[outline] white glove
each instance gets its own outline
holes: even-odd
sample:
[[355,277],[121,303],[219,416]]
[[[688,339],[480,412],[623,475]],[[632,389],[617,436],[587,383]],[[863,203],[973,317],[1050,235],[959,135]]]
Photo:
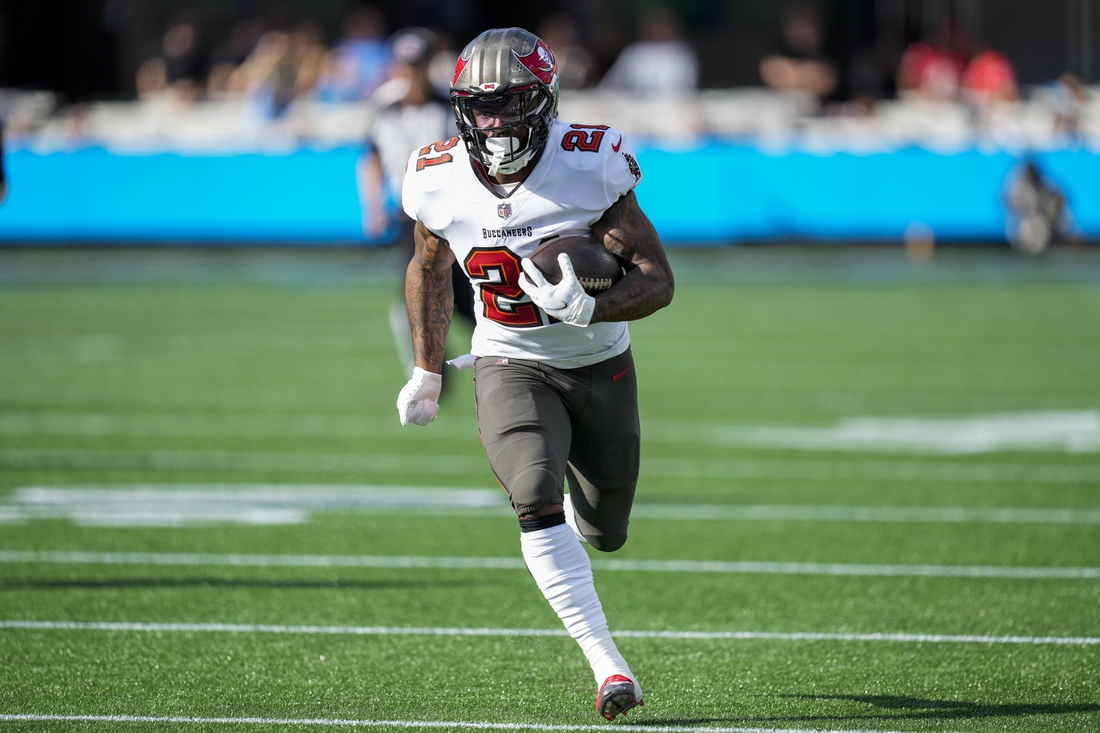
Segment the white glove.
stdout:
[[435,419],[439,411],[438,400],[441,389],[441,375],[424,370],[419,367],[415,367],[411,378],[401,391],[397,400],[400,422],[404,426],[411,422],[418,425],[425,426]]
[[557,257],[562,274],[561,281],[555,285],[548,283],[542,273],[529,258],[524,258],[520,263],[528,278],[519,277],[519,286],[531,299],[536,305],[561,322],[578,327],[585,327],[590,324],[595,305],[595,298],[587,294],[576,277],[568,254],[562,253]]

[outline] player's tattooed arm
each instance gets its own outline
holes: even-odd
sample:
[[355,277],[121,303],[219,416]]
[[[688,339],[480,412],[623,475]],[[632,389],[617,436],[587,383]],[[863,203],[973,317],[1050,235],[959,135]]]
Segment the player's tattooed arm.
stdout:
[[606,291],[596,297],[592,322],[636,320],[647,316],[671,303],[674,291],[674,278],[658,234],[651,222],[638,205],[635,195],[632,190],[610,207],[593,227],[594,239],[624,262],[625,276]]
[[434,234],[418,221],[414,230],[415,252],[406,272],[406,301],[413,341],[413,350],[416,366],[435,373],[441,372],[446,338],[453,314],[454,298],[451,276],[451,267],[455,259],[447,241]]

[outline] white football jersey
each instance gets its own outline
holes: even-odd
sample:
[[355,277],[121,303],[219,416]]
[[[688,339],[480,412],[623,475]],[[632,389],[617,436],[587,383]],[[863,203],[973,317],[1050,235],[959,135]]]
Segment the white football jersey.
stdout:
[[404,180],[402,199],[405,212],[447,242],[474,286],[476,322],[471,352],[478,356],[494,356],[539,361],[562,369],[591,365],[622,353],[630,346],[626,322],[596,323],[582,329],[555,321],[533,303],[519,287],[520,259],[529,256],[543,241],[560,236],[591,236],[591,228],[611,205],[637,185],[642,175],[633,152],[619,131],[604,126],[573,124],[557,121],[552,125],[543,155],[525,181],[506,195],[492,189],[458,137],[423,147],[410,157]]

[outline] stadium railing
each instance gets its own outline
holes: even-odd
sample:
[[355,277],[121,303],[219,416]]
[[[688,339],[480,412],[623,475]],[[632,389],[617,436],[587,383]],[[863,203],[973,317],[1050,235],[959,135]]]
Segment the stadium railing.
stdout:
[[[806,95],[755,88],[703,91],[674,100],[592,90],[562,92],[561,118],[608,124],[636,138],[683,144],[700,138],[734,140],[770,145],[787,144],[843,150],[886,150],[912,146],[942,149],[985,147],[1051,149],[1081,142],[1100,149],[1100,88],[1091,91],[1078,112],[1076,135],[1067,134],[1064,111],[1045,87],[1036,87],[1020,102],[999,104],[981,112],[959,101],[932,101],[914,97],[876,102],[872,107],[836,106],[823,111],[816,100]],[[0,117],[6,117],[9,139],[44,149],[54,146],[64,150],[80,145],[171,150],[285,149],[294,146],[331,147],[361,144],[374,111],[371,103],[337,104],[297,99],[277,118],[264,115],[261,106],[246,99],[184,102],[168,94],[140,102],[102,102],[58,108],[49,93],[0,92]]]

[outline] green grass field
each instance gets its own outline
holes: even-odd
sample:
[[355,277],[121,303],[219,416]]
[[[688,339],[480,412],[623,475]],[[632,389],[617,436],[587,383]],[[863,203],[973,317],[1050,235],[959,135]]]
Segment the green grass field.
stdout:
[[[439,419],[427,428],[400,427],[393,404],[403,381],[385,315],[396,292],[383,258],[337,259],[298,278],[276,267],[259,277],[192,263],[186,276],[162,278],[126,255],[124,286],[76,271],[73,252],[0,262],[25,274],[0,290],[0,730],[319,730],[327,727],[569,730],[608,726],[593,711],[595,686],[586,664],[521,565],[518,532],[480,450],[468,373],[455,373]],[[673,253],[681,284],[672,307],[632,326],[643,419],[643,473],[629,543],[613,556],[591,552],[609,624],[645,688],[646,703],[626,723],[637,731],[1099,731],[1100,717],[1100,289],[1092,282],[1057,282],[1042,261],[1020,266],[1003,253],[979,254],[941,277],[892,277],[910,266],[902,260],[873,275],[857,268],[771,283],[725,282],[715,267],[780,273],[790,252],[766,266],[729,255]],[[410,508],[401,498],[425,487],[432,501]]]

